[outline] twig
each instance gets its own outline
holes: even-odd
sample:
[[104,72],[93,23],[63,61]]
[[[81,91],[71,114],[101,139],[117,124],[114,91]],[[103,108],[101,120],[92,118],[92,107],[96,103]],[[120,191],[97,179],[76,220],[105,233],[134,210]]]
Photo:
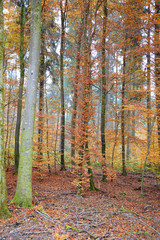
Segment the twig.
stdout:
[[141,220],[138,220],[138,222],[145,226],[146,225],[147,226],[154,231],[159,235],[160,235],[160,232],[158,231],[154,228],[145,222]]
[[[144,225],[144,226],[148,226],[151,229],[156,232],[158,235],[160,235],[160,232],[158,231],[154,228],[142,220],[140,219],[136,219],[135,217],[132,216],[133,218],[135,218],[140,224]],[[125,213],[126,214],[127,212],[126,211],[123,211],[118,213]],[[135,212],[130,212],[130,213],[135,213]],[[137,213],[136,215],[138,215]],[[129,212],[128,213],[129,213]]]
[[47,231],[43,230],[45,231],[33,232],[25,232],[25,234],[30,235],[34,234],[32,235],[36,234],[40,234],[47,233],[52,234],[52,232],[48,230],[49,231],[45,230]]
[[42,218],[46,218],[45,219],[50,221],[55,224],[55,220],[54,222],[53,220],[47,213],[43,213],[37,210],[36,209],[36,213],[40,214],[40,215],[44,217]]
[[86,230],[82,230],[82,231],[77,232],[80,233],[86,233],[92,238],[96,240],[97,239],[99,238],[97,237],[96,237]]

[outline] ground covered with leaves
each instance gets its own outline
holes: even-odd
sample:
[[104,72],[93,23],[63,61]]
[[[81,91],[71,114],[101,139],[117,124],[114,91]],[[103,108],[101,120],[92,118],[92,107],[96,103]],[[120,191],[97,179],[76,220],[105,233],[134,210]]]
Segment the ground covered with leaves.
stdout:
[[[144,196],[142,199],[140,192],[140,184],[139,180],[142,175],[135,173],[130,173],[125,177],[117,173],[117,179],[112,182],[102,182],[100,172],[95,173],[95,182],[100,191],[91,191],[86,188],[82,197],[77,196],[77,189],[73,182],[75,176],[69,171],[49,175],[47,171],[43,171],[43,179],[40,183],[38,172],[34,168],[33,175],[33,208],[27,209],[18,207],[12,204],[8,205],[12,216],[10,219],[0,221],[0,239],[8,239],[12,240],[25,239],[54,239],[59,240],[68,239],[110,239],[140,239],[160,239],[160,186],[155,184],[156,183],[152,175],[146,175],[144,181]],[[16,175],[13,175],[13,170],[10,170],[7,174],[8,204],[14,196],[16,185]]]

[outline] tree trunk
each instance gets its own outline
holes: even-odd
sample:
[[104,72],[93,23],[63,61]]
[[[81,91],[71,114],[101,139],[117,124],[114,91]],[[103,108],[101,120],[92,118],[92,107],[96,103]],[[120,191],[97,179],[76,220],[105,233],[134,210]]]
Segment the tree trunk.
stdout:
[[3,9],[3,2],[4,1],[0,0],[0,218],[5,218],[10,216],[7,206],[7,194],[6,181],[5,172],[4,153],[4,108],[3,104],[4,102],[4,93],[3,74],[3,70],[4,52],[4,28]]
[[47,94],[46,83],[45,86],[45,91],[46,95],[45,93],[46,97],[46,115],[47,113],[46,122],[47,127],[46,134],[46,138],[47,150],[47,154],[48,168],[49,174],[51,174],[50,158],[49,145],[49,123],[48,112],[49,114],[48,107],[48,103]]
[[88,23],[88,19],[90,4],[90,2],[87,2],[85,8],[84,16],[83,37],[82,42],[83,40],[84,49],[83,56],[84,66],[82,72],[84,80],[82,88],[83,93],[82,95],[83,99],[82,108],[82,120],[81,118],[82,124],[82,148],[81,146],[82,152],[84,149],[84,153],[80,155],[83,156],[82,163],[80,163],[80,170],[83,165],[83,163],[87,163],[89,177],[90,183],[90,189],[93,190],[99,190],[95,187],[94,182],[94,180],[91,165],[89,153],[89,122],[93,113],[92,112],[91,97],[91,49],[92,37],[89,42],[88,39],[87,33]]
[[60,77],[61,95],[61,144],[60,142],[61,148],[61,171],[66,170],[65,167],[64,153],[65,145],[65,112],[64,95],[64,59],[65,41],[65,28],[66,16],[67,0],[65,1],[65,5],[64,10],[62,4],[62,0],[60,0],[61,19],[61,38],[60,55]]
[[126,60],[126,51],[124,48],[123,63],[123,72],[122,89],[122,99],[121,116],[121,129],[122,145],[122,175],[127,175],[125,163],[125,112],[124,114],[125,108],[125,76]]
[[18,175],[16,193],[14,198],[12,201],[17,205],[25,207],[32,207],[32,173],[33,141],[34,127],[35,119],[36,99],[38,79],[39,68],[40,56],[40,47],[41,25],[41,0],[31,0],[31,30],[30,51],[29,68],[28,81],[25,102],[24,117],[23,121],[22,130],[21,144],[20,149],[20,160],[18,170]]
[[[130,140],[131,126],[131,112],[132,111],[128,110],[126,115],[127,115],[128,120],[127,121],[127,125],[126,123],[127,127],[127,140],[126,155],[126,159],[127,163],[129,163],[131,152]],[[129,89],[128,90],[129,92]]]
[[105,42],[106,36],[106,32],[107,14],[107,0],[104,2],[104,6],[103,11],[104,11],[103,18],[103,28],[102,45],[102,95],[101,104],[102,102],[101,109],[101,150],[103,159],[102,166],[103,175],[102,177],[102,181],[107,181],[106,171],[103,168],[105,167],[106,161],[106,146],[105,135],[106,117],[106,65],[105,67],[106,59],[106,53],[105,48],[106,50]]
[[19,171],[18,170],[19,160],[19,144],[20,130],[21,120],[22,102],[23,89],[24,81],[24,37],[25,19],[25,9],[24,0],[21,0],[21,8],[20,25],[20,79],[18,97],[17,115],[16,123],[15,138],[15,172]]
[[[9,88],[8,99],[7,114],[6,118],[8,119],[6,119],[7,125],[6,132],[5,147],[5,151],[4,156],[6,162],[7,156],[7,150],[8,140],[9,134],[9,130],[10,116],[9,117],[10,109],[10,103],[11,95],[12,85],[10,84]],[[11,75],[11,80],[12,78],[12,73]]]
[[[7,158],[7,162],[5,162],[6,166],[7,166],[6,171],[9,171],[10,163],[11,165],[12,156],[10,150],[11,145],[12,141],[12,132],[14,135],[14,127],[15,119],[15,115],[13,114],[12,117],[12,119],[9,133],[8,142],[8,149]],[[14,113],[16,108],[15,104],[14,106],[13,113]]]
[[[148,37],[147,35],[148,41],[148,47],[147,52],[148,50],[147,57],[147,151],[149,154],[149,139],[151,128],[151,86],[150,71],[151,71],[150,66],[150,27],[148,27]],[[150,5],[149,7],[149,13],[150,11]]]
[[77,87],[79,86],[77,86],[79,77],[80,69],[80,57],[81,41],[81,31],[80,31],[78,44],[77,49],[76,67],[75,79],[74,88],[73,107],[73,110],[71,124],[71,161],[72,165],[75,165],[74,159],[75,155],[75,135],[76,121],[75,123],[77,112],[77,89],[78,91]]
[[40,64],[40,75],[39,92],[39,111],[38,128],[38,162],[41,162],[43,159],[43,137],[44,119],[43,115],[44,109],[44,84],[45,80],[44,78],[45,74],[45,70],[44,53],[44,35],[42,31],[42,40],[41,47]]

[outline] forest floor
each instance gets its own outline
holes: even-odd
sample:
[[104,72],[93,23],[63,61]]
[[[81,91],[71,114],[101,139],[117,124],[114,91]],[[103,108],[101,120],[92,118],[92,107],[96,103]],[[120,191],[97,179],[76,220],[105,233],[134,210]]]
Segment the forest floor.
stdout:
[[[96,185],[102,191],[92,191],[85,189],[82,197],[77,196],[77,188],[72,184],[74,177],[72,173],[68,171],[49,175],[47,171],[43,171],[43,178],[42,182],[38,182],[38,172],[34,168],[33,175],[33,208],[28,209],[16,207],[14,204],[10,204],[9,208],[12,215],[10,219],[0,221],[0,239],[18,240],[19,239],[48,239],[65,240],[76,239],[80,240],[91,239],[135,239],[156,240],[160,239],[160,185],[156,185],[152,175],[146,175],[144,181],[144,196],[142,199],[140,192],[140,184],[139,180],[142,174],[130,173],[125,177],[117,173],[117,179],[112,182],[101,182],[102,177],[99,171],[95,175],[95,181]],[[13,169],[7,172],[8,204],[15,194],[17,176],[13,174]]]

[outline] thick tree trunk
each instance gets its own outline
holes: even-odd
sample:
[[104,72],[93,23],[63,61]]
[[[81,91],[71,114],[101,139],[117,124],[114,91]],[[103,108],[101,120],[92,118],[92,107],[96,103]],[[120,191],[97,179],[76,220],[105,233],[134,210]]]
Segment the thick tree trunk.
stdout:
[[20,79],[18,97],[17,115],[16,123],[15,138],[15,169],[16,173],[18,171],[19,159],[19,144],[20,130],[21,120],[22,102],[23,89],[24,81],[24,36],[25,18],[25,9],[24,0],[21,0],[21,8],[20,25]]
[[39,68],[40,56],[40,47],[41,25],[41,0],[31,0],[31,30],[30,51],[29,68],[28,81],[25,102],[24,117],[23,121],[22,130],[21,144],[20,149],[20,160],[18,170],[18,175],[16,193],[14,198],[12,201],[16,204],[24,207],[28,207],[32,206],[32,171],[33,143],[34,125],[35,119],[36,99],[38,79]]
[[99,190],[95,187],[94,180],[91,165],[89,151],[89,122],[93,113],[92,112],[91,97],[91,47],[92,37],[89,42],[87,34],[88,22],[89,10],[90,6],[90,2],[87,2],[85,8],[84,17],[83,36],[83,40],[82,38],[84,50],[83,55],[84,63],[83,72],[83,76],[84,80],[82,88],[83,93],[82,95],[83,99],[82,108],[82,144],[81,148],[83,152],[84,149],[84,154],[81,154],[83,157],[82,163],[80,163],[80,170],[84,163],[87,163],[89,177],[90,183],[90,189],[93,190]]
[[3,105],[4,99],[3,90],[4,92],[3,77],[3,70],[4,52],[4,33],[3,6],[3,2],[4,1],[0,0],[0,218],[5,218],[10,216],[7,206],[7,194],[6,181],[5,172],[4,153],[4,111],[4,107]]

